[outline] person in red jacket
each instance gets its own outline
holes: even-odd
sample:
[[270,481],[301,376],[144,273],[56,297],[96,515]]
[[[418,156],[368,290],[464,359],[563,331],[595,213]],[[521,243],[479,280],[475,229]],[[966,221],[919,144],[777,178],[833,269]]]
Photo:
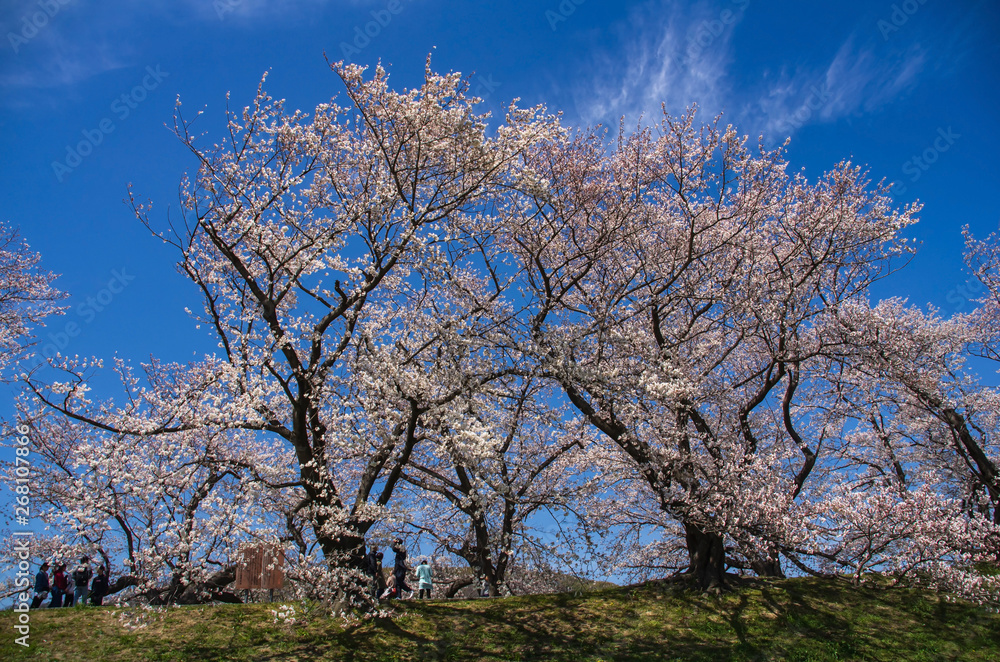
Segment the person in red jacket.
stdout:
[[63,606],[63,596],[67,593],[68,581],[65,572],[66,563],[60,563],[56,565],[53,576],[52,598],[49,607],[54,608]]

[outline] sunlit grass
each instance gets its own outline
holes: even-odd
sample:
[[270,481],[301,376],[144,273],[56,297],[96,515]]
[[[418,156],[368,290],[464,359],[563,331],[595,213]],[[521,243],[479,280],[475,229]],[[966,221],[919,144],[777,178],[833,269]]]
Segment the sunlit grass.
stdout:
[[793,579],[776,581],[756,581],[718,597],[661,585],[601,590],[595,592],[484,600],[399,603],[393,619],[368,620],[345,628],[339,619],[318,611],[293,626],[274,625],[270,605],[229,605],[173,608],[134,633],[122,628],[112,608],[36,611],[31,614],[31,648],[25,649],[12,643],[13,613],[0,614],[5,637],[0,645],[0,660],[106,660],[111,662],[205,660],[585,660],[995,660],[1000,659],[1000,617],[974,605],[950,602],[935,594],[900,588],[856,588],[847,584],[813,579]]

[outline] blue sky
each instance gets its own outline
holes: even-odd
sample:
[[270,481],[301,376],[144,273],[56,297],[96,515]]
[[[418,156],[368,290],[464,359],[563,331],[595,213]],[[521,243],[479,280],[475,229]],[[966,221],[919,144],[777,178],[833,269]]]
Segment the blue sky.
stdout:
[[[979,236],[997,229],[1000,213],[997,185],[1000,6],[995,0],[925,0],[810,3],[754,0],[720,0],[694,3],[575,0],[526,2],[346,1],[180,0],[166,1],[6,0],[0,10],[0,130],[2,219],[19,228],[71,298],[72,309],[42,332],[44,342],[62,341],[64,353],[145,360],[152,354],[167,360],[185,360],[215,349],[214,341],[185,314],[184,306],[199,309],[197,293],[175,270],[172,251],[152,238],[123,205],[130,182],[141,199],[152,199],[157,222],[177,211],[177,181],[195,162],[167,128],[178,96],[188,117],[204,108],[199,125],[212,142],[222,134],[227,91],[234,109],[249,103],[262,74],[269,70],[268,91],[305,111],[341,92],[323,57],[390,65],[396,87],[417,85],[429,52],[436,70],[473,73],[473,88],[495,112],[515,97],[563,111],[568,125],[634,123],[657,113],[661,102],[674,114],[697,102],[706,121],[719,112],[742,131],[775,146],[790,135],[789,160],[813,178],[844,157],[870,166],[873,178],[897,181],[900,203],[920,199],[926,205],[912,236],[923,243],[917,258],[900,274],[880,285],[877,296],[899,295],[949,313],[968,309],[969,278],[962,268],[960,227],[968,223]],[[74,338],[60,336],[71,322],[79,332]],[[69,154],[82,140],[86,154]]]

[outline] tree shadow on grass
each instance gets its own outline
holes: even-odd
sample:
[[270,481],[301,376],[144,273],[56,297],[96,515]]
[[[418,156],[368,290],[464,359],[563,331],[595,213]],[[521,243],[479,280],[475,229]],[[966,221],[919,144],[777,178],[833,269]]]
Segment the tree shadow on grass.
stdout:
[[[245,623],[226,610],[217,610],[177,624],[177,635],[165,627],[145,635],[126,635],[93,659],[177,661],[258,660],[262,662],[321,660],[372,662],[379,660],[564,660],[591,662],[599,660],[835,660],[956,659],[954,652],[994,650],[1000,647],[1000,634],[990,627],[996,618],[971,605],[957,605],[918,593],[834,583],[775,582],[760,582],[718,597],[661,585],[592,592],[581,595],[564,594],[503,599],[401,603],[394,619],[373,619],[342,630],[338,621],[320,617],[290,629],[271,627],[268,620]],[[38,634],[45,632],[44,619],[38,623]],[[88,626],[96,631],[98,624],[89,619]],[[53,627],[52,638],[65,629]]]
[[[824,587],[824,601],[817,602],[816,595],[803,592],[794,583],[782,582],[780,589],[789,597],[784,605],[768,588],[762,588],[761,593],[764,603],[776,611],[778,617],[773,620],[772,628],[776,638],[783,634],[782,638],[789,642],[789,649],[784,652],[808,656],[812,655],[829,654],[834,659],[852,659],[859,648],[859,637],[852,621],[850,606],[844,602],[843,586],[833,583]],[[846,607],[842,610],[830,608],[829,604],[836,604],[844,603]]]
[[[730,658],[731,641],[706,642],[697,632],[675,632],[666,638],[663,624],[645,632],[636,627],[638,621],[634,601],[626,591],[602,596],[607,608],[600,615],[580,608],[588,599],[569,595],[551,596],[542,606],[536,602],[519,606],[499,602],[472,609],[465,605],[424,605],[419,609],[436,622],[461,623],[455,630],[427,633],[419,638],[425,640],[412,651],[398,651],[402,660],[584,660],[593,659],[626,660],[714,660]],[[649,608],[647,599],[637,602],[644,609]],[[406,627],[419,627],[419,622],[415,619]]]

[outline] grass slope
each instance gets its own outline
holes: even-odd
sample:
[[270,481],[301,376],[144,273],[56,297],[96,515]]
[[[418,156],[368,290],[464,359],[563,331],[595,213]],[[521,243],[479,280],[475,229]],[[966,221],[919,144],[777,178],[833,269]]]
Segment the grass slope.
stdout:
[[731,593],[715,597],[659,585],[602,590],[580,595],[565,594],[468,601],[403,602],[394,619],[368,621],[346,629],[322,612],[293,627],[273,625],[269,605],[231,605],[172,608],[160,621],[134,633],[123,629],[109,607],[31,612],[31,648],[13,644],[14,613],[0,613],[0,660],[100,660],[109,662],[223,660],[229,661],[384,660],[642,660],[1000,660],[1000,617],[973,605],[949,602],[935,594],[906,589],[853,588],[845,584],[808,578],[773,581],[756,580]]

